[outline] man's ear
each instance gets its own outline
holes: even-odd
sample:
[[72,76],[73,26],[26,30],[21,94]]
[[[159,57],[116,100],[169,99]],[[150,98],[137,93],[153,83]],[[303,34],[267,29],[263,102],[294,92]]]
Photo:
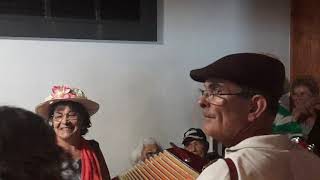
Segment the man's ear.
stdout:
[[254,95],[251,99],[250,109],[249,110],[248,119],[250,122],[254,122],[257,118],[261,116],[262,113],[266,111],[267,107],[267,102],[265,97],[260,95]]

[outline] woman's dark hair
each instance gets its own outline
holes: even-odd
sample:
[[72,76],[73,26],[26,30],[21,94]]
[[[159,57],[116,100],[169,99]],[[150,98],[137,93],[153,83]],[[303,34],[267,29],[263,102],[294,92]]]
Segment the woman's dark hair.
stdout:
[[70,109],[78,114],[78,117],[81,122],[80,125],[81,125],[80,130],[81,135],[85,135],[88,131],[88,127],[89,129],[91,126],[90,116],[88,112],[84,106],[79,103],[71,101],[61,101],[54,104],[50,107],[49,114],[49,121],[53,120],[52,119],[53,114],[55,110],[58,106],[66,106],[70,107]]
[[0,106],[0,179],[7,180],[21,180],[19,179],[28,180],[54,180],[61,179],[60,172],[60,167],[63,153],[61,148],[56,145],[56,139],[55,134],[51,127],[49,127],[41,117],[29,111],[19,108],[4,106]]
[[311,76],[303,76],[296,78],[292,83],[291,87],[290,90],[291,88],[291,93],[293,93],[294,89],[299,86],[304,86],[308,88],[312,94],[312,95],[317,96],[319,95],[319,87],[317,81]]

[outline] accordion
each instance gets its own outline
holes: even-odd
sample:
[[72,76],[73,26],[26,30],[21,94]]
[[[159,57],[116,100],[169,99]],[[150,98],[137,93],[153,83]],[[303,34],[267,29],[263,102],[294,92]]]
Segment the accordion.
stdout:
[[118,176],[114,179],[127,180],[143,180],[158,179],[162,179],[191,180],[196,179],[201,171],[203,167],[207,162],[201,158],[183,149],[176,147],[165,150],[157,155],[137,164],[133,167]]

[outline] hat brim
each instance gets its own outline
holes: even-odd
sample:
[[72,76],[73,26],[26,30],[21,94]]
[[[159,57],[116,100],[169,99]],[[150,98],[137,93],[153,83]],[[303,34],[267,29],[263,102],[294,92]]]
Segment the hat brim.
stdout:
[[58,102],[65,101],[69,101],[76,102],[82,105],[88,112],[90,116],[91,116],[96,113],[99,109],[99,104],[91,100],[84,98],[70,98],[66,99],[55,99],[46,101],[40,104],[35,108],[35,112],[42,117],[46,119],[48,119],[50,107],[54,104]]
[[210,78],[220,78],[222,77],[218,74],[207,69],[210,69],[206,67],[203,68],[199,69],[197,69],[190,71],[190,77],[195,81],[204,83],[202,82],[204,82]]

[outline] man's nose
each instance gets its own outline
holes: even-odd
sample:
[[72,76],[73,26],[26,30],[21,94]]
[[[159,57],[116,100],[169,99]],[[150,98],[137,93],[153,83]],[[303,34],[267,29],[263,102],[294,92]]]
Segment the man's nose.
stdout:
[[195,145],[191,144],[190,144],[188,148],[191,152],[194,152],[196,150]]
[[200,96],[198,99],[198,103],[202,109],[203,108],[204,108],[209,106],[209,102],[205,99],[207,98],[203,96]]

